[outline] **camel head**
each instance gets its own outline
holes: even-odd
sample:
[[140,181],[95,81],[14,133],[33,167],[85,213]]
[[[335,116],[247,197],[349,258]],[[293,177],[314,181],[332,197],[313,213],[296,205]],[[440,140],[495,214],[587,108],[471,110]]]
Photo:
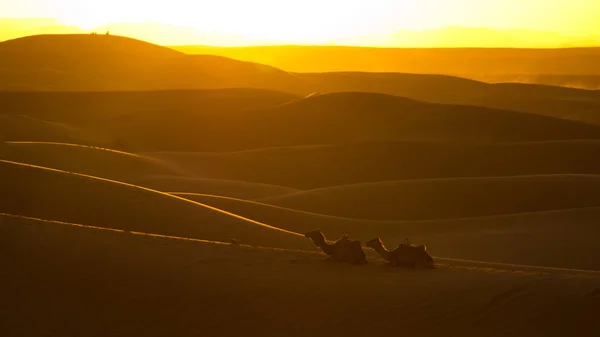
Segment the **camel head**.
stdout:
[[316,229],[318,230],[311,231],[304,234],[305,238],[308,238],[313,240],[314,241],[325,241],[325,237],[323,233],[320,230]]
[[365,246],[375,249],[382,247],[383,247],[383,244],[380,238],[375,238],[365,243]]

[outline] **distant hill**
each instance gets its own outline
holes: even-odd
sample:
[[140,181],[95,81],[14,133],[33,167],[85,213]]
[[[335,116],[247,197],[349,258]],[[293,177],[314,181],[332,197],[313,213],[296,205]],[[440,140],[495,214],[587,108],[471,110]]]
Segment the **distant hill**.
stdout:
[[285,91],[302,91],[295,76],[269,66],[228,59],[220,56],[202,55],[187,55],[168,48],[129,38],[100,35],[47,35],[33,36],[7,41],[0,43],[0,90],[125,90],[158,89],[204,89],[234,87],[278,88]]
[[[129,152],[139,150],[164,149],[165,144],[175,144],[180,140],[179,147],[196,146],[192,140],[204,126],[197,122],[204,116],[235,111],[242,114],[250,110],[276,106],[300,98],[286,93],[257,89],[239,88],[237,89],[191,90],[84,92],[0,92],[0,105],[4,108],[0,114],[0,141],[43,141],[73,143],[106,147]],[[167,139],[160,136],[167,135]]]
[[290,73],[270,66],[240,61],[213,55],[187,55],[165,47],[123,37],[98,35],[47,35],[29,37],[0,43],[0,91],[31,90],[60,91],[194,89],[253,88],[281,91],[295,95],[304,96],[317,92],[328,93],[353,91],[376,92],[422,100],[434,103],[474,105],[540,114],[597,124],[600,119],[594,111],[600,110],[600,91],[583,90],[539,85],[511,84],[492,84],[445,75],[394,73],[342,72],[316,73]]
[[[198,144],[220,144],[220,148],[214,147],[212,151],[236,150],[280,146],[336,144],[369,141],[390,141],[397,140],[486,142],[582,139],[600,139],[600,126],[591,125],[524,113],[471,106],[432,104],[389,95],[355,92],[345,92],[313,96],[283,105],[229,117],[221,116],[203,120],[207,127],[202,135],[198,135]],[[212,150],[206,146],[205,151]]]
[[344,91],[376,92],[416,99],[434,103],[470,105],[475,105],[491,108],[511,110],[576,120],[588,123],[597,124],[600,117],[597,112],[600,107],[600,91],[585,90],[570,88],[532,84],[506,83],[490,84],[458,77],[443,75],[395,73],[338,72],[328,73],[298,73],[297,75],[317,91],[324,93],[332,93]]
[[[269,91],[245,89],[226,89],[211,91],[178,91],[99,93],[0,93],[0,101],[7,109],[8,119],[24,113],[31,118],[54,122],[43,128],[47,124],[33,123],[36,132],[29,132],[28,124],[23,124],[18,130],[10,132],[13,140],[59,141],[58,137],[72,138],[76,136],[70,130],[85,130],[85,135],[96,135],[101,146],[133,152],[179,151],[208,152],[234,151],[273,147],[345,144],[375,141],[422,141],[487,143],[492,142],[600,139],[600,126],[519,112],[465,105],[435,104],[384,94],[359,92],[346,92],[316,95],[301,99],[294,96]],[[67,125],[72,129],[56,128],[56,123]]]
[[[351,35],[340,37],[331,42],[322,40],[321,43],[335,43],[339,45],[399,47],[412,48],[459,48],[463,47],[478,48],[555,48],[600,46],[600,38],[599,34],[585,35],[571,35],[567,36],[554,32],[525,29],[495,29],[480,27],[447,26],[442,28],[415,30],[402,29],[391,33]],[[129,22],[116,22],[86,30],[77,27],[64,25],[54,18],[0,18],[0,41],[35,34],[107,32],[107,30],[115,34],[143,40],[162,45],[190,45],[235,46],[277,45],[294,42],[271,39],[251,37],[217,30],[203,30],[193,27],[176,25],[153,21]]]
[[291,72],[344,72],[348,71],[367,72],[391,72],[452,75],[488,82],[518,82],[600,89],[600,65],[597,61],[600,56],[600,48],[596,47],[554,49],[502,48],[381,48],[338,46],[288,46],[277,46],[226,47],[204,46],[176,46],[172,49],[191,54],[214,54],[241,60],[271,65]]

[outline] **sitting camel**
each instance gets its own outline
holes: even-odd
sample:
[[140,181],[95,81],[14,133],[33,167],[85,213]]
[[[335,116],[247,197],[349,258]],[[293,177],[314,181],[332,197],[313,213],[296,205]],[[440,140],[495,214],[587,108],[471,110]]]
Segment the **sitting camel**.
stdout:
[[387,250],[383,244],[380,238],[375,238],[366,243],[366,246],[375,250],[381,257],[395,266],[414,268],[434,268],[434,264],[433,259],[426,250],[426,246],[422,245],[413,245],[409,243],[407,239],[395,249],[391,251]]
[[347,234],[332,244],[328,243],[323,233],[319,229],[305,234],[305,238],[310,238],[314,243],[317,246],[326,254],[332,257],[335,261],[353,264],[367,264],[366,256],[362,249],[360,241],[352,240],[348,240]]

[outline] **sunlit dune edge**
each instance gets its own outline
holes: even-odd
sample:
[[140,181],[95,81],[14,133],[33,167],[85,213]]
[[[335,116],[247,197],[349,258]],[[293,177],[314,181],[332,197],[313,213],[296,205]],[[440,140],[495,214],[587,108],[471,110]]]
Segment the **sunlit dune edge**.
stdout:
[[155,175],[131,180],[137,185],[149,187],[156,190],[164,191],[176,189],[182,192],[194,193],[197,191],[204,191],[209,194],[216,194],[235,198],[250,199],[256,199],[274,197],[302,191],[299,189],[286,186],[241,180],[210,178],[188,176],[164,176]]
[[504,219],[509,220],[514,217],[531,215],[554,214],[591,210],[600,210],[600,206],[592,206],[562,209],[504,214],[480,216],[426,220],[390,220],[364,219],[352,218],[312,212],[304,210],[280,206],[276,204],[271,204],[255,200],[238,198],[219,195],[184,192],[167,192],[167,193],[189,198],[198,197],[202,198],[203,200],[218,199],[253,205],[260,207],[275,209],[292,213],[303,214],[312,216],[358,223],[403,224],[403,223],[418,224],[438,223],[445,221],[466,221],[490,219]]
[[[466,177],[415,179],[392,181],[384,181],[325,187],[297,192],[285,195],[255,200],[263,203],[274,204],[285,207],[301,209],[309,212],[324,213],[344,217],[389,220],[398,220],[402,219],[419,220],[426,216],[429,220],[477,217],[481,216],[527,212],[534,210],[539,211],[546,211],[555,209],[599,206],[600,196],[592,186],[600,185],[600,175],[586,174],[548,174],[546,175],[522,175],[494,177]],[[471,202],[479,207],[462,204],[461,200],[469,200],[476,197],[476,200]],[[364,203],[370,203],[371,209],[363,210],[358,206]],[[546,196],[545,203],[536,201],[542,196]]]
[[301,234],[275,227],[225,211],[220,209],[178,196],[144,187],[105,178],[98,177],[72,172],[34,165],[15,162],[0,159],[0,162],[12,165],[20,166],[34,169],[50,171],[62,174],[76,176],[88,179],[102,181],[131,188],[142,190],[157,194],[202,207],[215,212],[239,219],[259,226],[297,236],[302,236]]
[[[592,270],[569,268],[563,268],[501,263],[440,257],[435,257],[435,259],[449,264],[442,266],[452,268],[454,267],[461,268],[461,265],[468,266],[485,267],[497,269],[500,271],[519,270],[523,270],[543,272],[556,272],[574,274],[585,274],[600,277],[600,271]],[[76,227],[87,229],[97,230],[156,238],[183,241],[204,244],[209,244],[225,246],[232,246],[231,242],[225,242],[183,237],[133,231],[130,231],[91,225],[85,225],[61,221],[44,219],[26,216],[3,213],[0,212],[0,216],[19,220]],[[254,249],[269,250],[283,252],[291,252],[311,254],[322,254],[315,251],[310,251],[263,246],[240,244],[235,243],[236,246]],[[376,254],[370,253],[371,258],[377,258]]]
[[[383,333],[392,335],[402,329],[417,337],[457,335],[470,336],[501,336],[508,326],[526,335],[563,336],[577,326],[582,336],[594,336],[597,331],[594,314],[597,307],[597,274],[462,262],[441,261],[437,269],[420,271],[391,268],[376,257],[368,257],[373,263],[359,267],[327,262],[321,253],[309,254],[299,251],[275,250],[150,237],[12,218],[1,217],[0,231],[16,241],[14,245],[1,245],[4,281],[11,291],[3,298],[10,308],[2,316],[10,323],[5,326],[9,334],[33,336],[50,329],[60,335],[66,334],[104,336],[126,331],[142,336],[158,336],[166,331],[185,336],[203,335],[228,336],[246,333],[264,336],[306,336],[306,322],[317,324],[319,332],[334,335],[340,331],[367,336],[374,328]],[[15,262],[12,256],[23,257]],[[34,321],[44,325],[27,324]],[[24,263],[33,268],[23,268]]]
[[[98,173],[109,166],[111,172],[116,173],[119,167],[124,171],[135,171],[131,176],[151,174],[175,174],[185,176],[192,174],[172,163],[153,157],[114,149],[82,144],[38,141],[6,141],[0,144],[0,153],[4,159],[50,167],[72,171],[84,170],[80,173],[95,175],[92,165],[96,164]],[[119,178],[118,181],[129,174],[126,172],[115,174],[107,173],[105,178]],[[135,164],[135,167],[120,166],[120,164],[129,163],[129,161],[123,163],[122,159],[132,159],[131,164]],[[98,157],[98,154],[116,155],[117,158]],[[84,167],[78,166],[78,163],[85,163],[90,165]],[[107,164],[111,162],[112,166]]]

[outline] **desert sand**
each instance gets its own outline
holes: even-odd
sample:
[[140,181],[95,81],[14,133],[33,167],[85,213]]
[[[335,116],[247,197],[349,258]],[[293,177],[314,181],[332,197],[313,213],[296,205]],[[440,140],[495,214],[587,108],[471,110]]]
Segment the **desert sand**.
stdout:
[[[33,36],[0,43],[0,61],[8,65],[0,70],[0,278],[5,291],[0,306],[0,336],[348,336],[388,335],[411,336],[599,336],[600,256],[598,245],[600,214],[600,128],[598,91],[527,84],[491,84],[452,76],[392,73],[292,73],[269,66],[210,55],[193,56],[144,42],[115,36]],[[425,245],[437,268],[425,270],[392,267],[366,246],[367,265],[348,265],[331,260],[303,235],[319,228],[331,242],[345,235],[364,244],[377,236],[391,249],[408,238],[411,243]]]
[[153,336],[171,335],[192,336],[202,335],[229,336],[241,334],[272,336],[336,335],[340,333],[361,336],[377,333],[413,336],[532,336],[565,336],[576,332],[578,336],[597,336],[596,312],[600,309],[599,273],[451,261],[439,261],[436,270],[415,271],[391,268],[373,256],[368,266],[341,265],[326,261],[317,253],[201,243],[98,230],[29,220],[1,217],[3,280],[11,290],[4,295],[2,322],[6,335],[64,335],[111,336],[124,335]]

